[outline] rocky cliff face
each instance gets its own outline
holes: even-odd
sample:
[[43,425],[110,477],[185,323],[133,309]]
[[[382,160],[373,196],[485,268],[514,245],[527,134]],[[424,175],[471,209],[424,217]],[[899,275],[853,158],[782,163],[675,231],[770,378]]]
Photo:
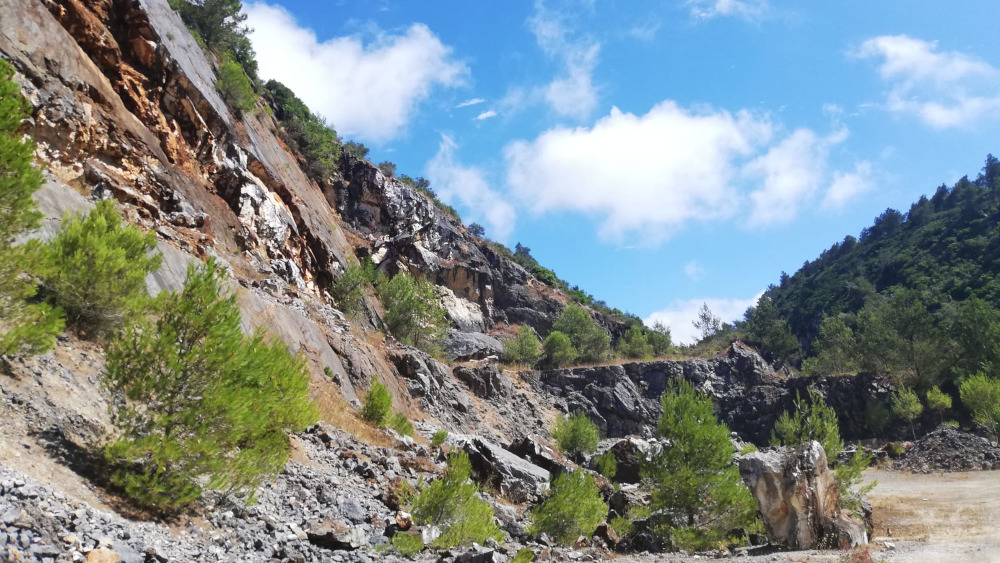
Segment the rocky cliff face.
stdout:
[[583,411],[610,437],[630,435],[652,436],[661,413],[660,397],[673,378],[683,378],[714,399],[718,417],[743,439],[761,445],[767,443],[775,421],[784,412],[791,409],[798,394],[805,396],[807,387],[815,386],[839,415],[842,436],[847,440],[867,438],[864,416],[869,400],[888,404],[894,388],[886,378],[865,374],[851,377],[789,378],[775,371],[753,350],[737,342],[730,347],[725,355],[704,359],[677,361],[640,362],[618,365],[548,371],[534,374],[533,386],[564,412]]

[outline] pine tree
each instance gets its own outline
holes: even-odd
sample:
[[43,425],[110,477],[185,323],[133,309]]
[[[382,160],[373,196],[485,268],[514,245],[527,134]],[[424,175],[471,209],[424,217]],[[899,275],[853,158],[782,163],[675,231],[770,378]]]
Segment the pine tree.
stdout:
[[532,510],[532,524],[528,531],[533,534],[545,533],[563,545],[571,545],[579,536],[590,537],[597,527],[608,515],[608,506],[602,499],[593,477],[581,469],[574,471],[565,471],[554,480],[548,498]]
[[908,388],[902,387],[893,395],[892,404],[892,412],[896,417],[909,423],[911,427],[911,434],[915,440],[915,434],[914,421],[923,413],[923,406],[916,392]]
[[61,311],[46,304],[32,304],[27,301],[37,292],[37,284],[28,273],[39,266],[39,244],[36,240],[15,246],[15,240],[22,232],[39,227],[42,215],[31,195],[42,186],[43,179],[40,171],[33,166],[34,143],[21,137],[18,133],[22,120],[29,115],[27,103],[21,94],[17,83],[13,81],[13,69],[6,61],[0,60],[0,354],[43,353],[55,345],[55,336],[62,331],[64,322]]
[[532,329],[527,325],[520,326],[514,339],[505,342],[503,357],[505,362],[512,364],[520,364],[533,365],[538,359],[541,353],[539,340]]
[[577,411],[567,418],[560,416],[556,419],[551,435],[556,442],[558,450],[575,461],[579,462],[584,454],[596,451],[599,440],[599,428],[581,411]]
[[561,313],[559,318],[553,324],[553,331],[561,332],[568,336],[571,343],[579,358],[583,361],[600,361],[604,359],[610,350],[610,336],[597,324],[586,310],[574,304],[568,304]]
[[385,310],[384,321],[387,328],[399,341],[423,349],[433,349],[443,336],[447,325],[434,284],[425,279],[416,280],[409,274],[401,273],[388,280],[382,278],[377,281],[376,286]]
[[732,530],[747,529],[758,525],[756,518],[757,503],[743,483],[732,461],[735,451],[731,442],[729,429],[716,419],[711,399],[698,393],[689,382],[674,379],[661,399],[663,413],[657,426],[657,437],[671,441],[669,446],[660,448],[642,468],[643,479],[651,485],[652,507],[660,533],[676,545],[685,549],[703,550],[736,540],[732,535]]
[[832,465],[844,447],[839,431],[838,418],[835,411],[826,404],[821,394],[809,387],[806,400],[797,395],[793,405],[793,413],[783,412],[775,424],[771,437],[771,444],[796,447],[803,443],[813,440],[820,442],[824,449],[829,463]]
[[261,479],[282,469],[291,451],[286,431],[298,431],[318,420],[317,410],[308,397],[309,378],[303,358],[290,352],[283,343],[266,339],[260,332],[250,337],[243,333],[234,295],[225,296],[225,273],[212,259],[201,268],[190,267],[183,291],[171,293],[156,302],[151,321],[134,324],[109,345],[103,384],[113,393],[113,419],[120,437],[105,450],[109,461],[117,468],[114,479],[136,503],[158,510],[175,510],[200,497],[204,477],[209,488],[250,493],[251,497]]
[[44,287],[55,303],[66,312],[68,322],[95,334],[104,334],[120,328],[129,316],[141,308],[147,302],[146,276],[160,267],[162,259],[159,253],[152,254],[156,247],[155,233],[145,233],[133,226],[125,225],[112,200],[103,200],[86,216],[65,217],[61,230],[43,249],[49,267],[42,277]]
[[624,335],[618,345],[618,353],[627,358],[640,359],[647,359],[652,356],[653,350],[646,333],[640,326],[635,325],[629,328]]
[[444,476],[422,489],[414,502],[412,511],[414,522],[420,525],[433,525],[441,528],[442,534],[433,544],[438,547],[449,547],[474,542],[483,544],[489,537],[499,541],[504,536],[494,523],[494,512],[491,506],[478,496],[478,487],[470,481],[471,465],[468,456],[464,451],[450,456],[447,461],[448,468]]
[[578,356],[568,336],[560,331],[554,331],[547,336],[543,346],[543,353],[549,366],[554,368],[558,368],[570,363]]

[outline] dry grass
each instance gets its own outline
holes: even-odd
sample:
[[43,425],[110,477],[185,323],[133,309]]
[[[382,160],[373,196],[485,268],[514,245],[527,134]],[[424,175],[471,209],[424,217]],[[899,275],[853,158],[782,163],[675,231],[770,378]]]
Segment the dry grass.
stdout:
[[380,429],[374,428],[363,421],[358,411],[349,405],[333,384],[327,383],[321,383],[313,386],[313,397],[316,403],[323,421],[339,428],[349,433],[359,440],[375,446],[386,447],[394,447],[396,442]]

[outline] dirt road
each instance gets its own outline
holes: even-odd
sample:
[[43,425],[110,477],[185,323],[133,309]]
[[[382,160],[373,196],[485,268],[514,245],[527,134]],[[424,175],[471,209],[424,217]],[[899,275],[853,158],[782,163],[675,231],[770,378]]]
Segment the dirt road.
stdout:
[[1000,472],[996,471],[918,475],[906,473],[878,471],[871,474],[880,484],[868,495],[874,509],[875,529],[872,547],[882,547],[886,541],[895,544],[896,550],[880,550],[872,553],[876,562],[881,558],[892,563],[928,562],[937,563],[987,563],[1000,562]]

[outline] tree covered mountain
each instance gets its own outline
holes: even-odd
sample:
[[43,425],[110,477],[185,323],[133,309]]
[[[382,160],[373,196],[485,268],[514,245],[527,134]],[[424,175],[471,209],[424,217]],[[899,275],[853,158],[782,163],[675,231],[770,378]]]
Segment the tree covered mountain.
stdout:
[[878,295],[889,296],[904,288],[916,292],[922,305],[940,321],[952,311],[952,304],[976,297],[995,307],[1000,306],[1000,160],[989,154],[982,172],[973,180],[963,176],[951,189],[942,184],[931,197],[922,196],[905,214],[889,208],[856,238],[849,235],[792,275],[782,274],[780,285],[770,287],[764,294],[765,301],[773,302],[795,336],[811,351],[824,317],[857,314]]

